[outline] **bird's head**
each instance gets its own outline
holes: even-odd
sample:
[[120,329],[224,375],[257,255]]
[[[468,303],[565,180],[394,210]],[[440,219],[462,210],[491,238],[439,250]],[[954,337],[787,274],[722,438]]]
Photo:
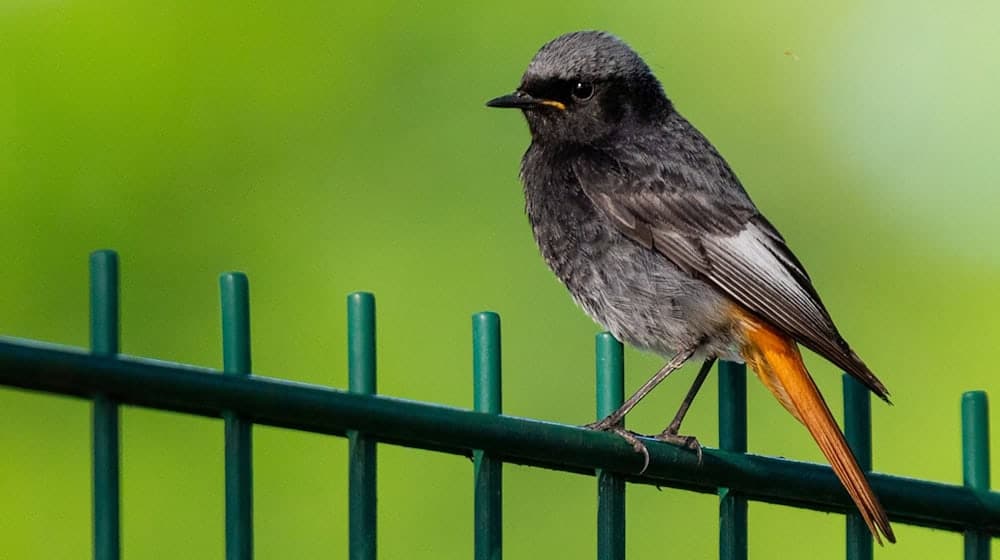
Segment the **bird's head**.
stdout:
[[582,31],[564,34],[544,45],[531,61],[516,91],[486,102],[489,107],[522,109],[534,140],[543,143],[568,143],[590,144],[619,132],[625,127],[654,122],[670,111],[671,107],[659,82],[639,55],[621,40],[605,32]]

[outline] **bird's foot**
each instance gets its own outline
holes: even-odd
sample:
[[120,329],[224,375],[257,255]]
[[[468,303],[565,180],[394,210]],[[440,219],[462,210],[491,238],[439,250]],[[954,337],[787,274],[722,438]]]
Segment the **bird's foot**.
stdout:
[[654,439],[676,445],[696,452],[698,459],[698,465],[702,463],[703,456],[702,447],[696,437],[690,436],[680,435],[673,431],[667,429],[654,437]]
[[585,425],[584,428],[596,431],[601,431],[616,434],[632,446],[635,451],[643,456],[643,465],[638,474],[643,474],[649,466],[650,460],[650,456],[645,444],[638,438],[642,435],[625,429],[621,425],[620,419],[615,419],[610,416],[600,421]]
[[596,431],[601,431],[612,432],[616,429],[622,429],[622,418],[617,416],[614,414],[610,414],[602,419],[602,420],[587,424],[583,426],[584,428]]

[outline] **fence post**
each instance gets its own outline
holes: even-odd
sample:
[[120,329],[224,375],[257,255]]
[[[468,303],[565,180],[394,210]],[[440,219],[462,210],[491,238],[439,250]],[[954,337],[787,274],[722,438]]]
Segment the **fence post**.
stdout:
[[[476,560],[500,560],[502,556],[502,460],[491,457],[482,450],[474,450],[474,518],[475,536],[474,551]],[[496,313],[482,312],[472,316],[473,344],[474,407],[477,412],[491,414],[502,414],[501,374],[501,351],[500,318]]]
[[[745,454],[747,447],[746,365],[725,361],[720,361],[718,366],[719,376],[719,433],[720,449]],[[746,560],[748,555],[748,500],[726,488],[720,488],[720,532],[719,543],[721,560]]]
[[[597,553],[598,560],[623,560],[625,556],[625,481],[622,475],[598,469],[596,473],[598,484]],[[609,333],[603,332],[596,335],[596,416],[599,421],[622,405],[624,398],[624,368],[623,345]]]
[[[963,394],[962,399],[963,482],[965,486],[975,491],[989,492],[990,484],[990,464],[988,410],[987,394],[983,391],[970,391]],[[991,556],[990,534],[981,531],[967,530],[964,534],[965,560],[989,560]]]
[[[871,405],[870,390],[850,375],[845,373],[842,377],[844,409],[845,438],[862,471],[868,473],[872,468]],[[856,510],[846,515],[846,560],[871,560],[873,556],[873,541],[871,533],[861,516]]]
[[[120,556],[120,441],[119,410],[117,402],[104,393],[93,397],[92,418],[93,485],[93,552],[95,560],[118,560]],[[92,353],[99,356],[114,356],[119,353],[120,333],[119,310],[119,263],[117,253],[109,250],[101,250],[90,254],[90,333]]]
[[[370,437],[351,429],[348,433],[349,445],[349,556],[351,560],[376,560],[376,549],[377,496],[376,489],[376,441]],[[375,302],[372,293],[356,292],[347,297],[348,317],[348,363],[350,392],[369,395],[376,393]]]
[[[253,535],[252,424],[234,413],[228,411],[224,414],[225,434],[225,498],[226,560],[250,560],[253,556]],[[251,365],[249,290],[247,277],[243,273],[233,272],[220,275],[220,286],[222,321],[223,368],[226,375],[250,375]]]

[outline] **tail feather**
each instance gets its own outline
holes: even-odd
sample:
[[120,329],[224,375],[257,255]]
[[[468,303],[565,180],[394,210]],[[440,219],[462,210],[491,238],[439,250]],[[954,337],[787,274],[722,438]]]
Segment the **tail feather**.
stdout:
[[880,533],[890,542],[896,541],[886,514],[850,450],[832,414],[814,382],[806,369],[796,344],[790,337],[751,317],[744,317],[746,343],[742,349],[743,357],[765,385],[789,412],[805,425],[856,505],[862,517],[877,541],[882,544]]

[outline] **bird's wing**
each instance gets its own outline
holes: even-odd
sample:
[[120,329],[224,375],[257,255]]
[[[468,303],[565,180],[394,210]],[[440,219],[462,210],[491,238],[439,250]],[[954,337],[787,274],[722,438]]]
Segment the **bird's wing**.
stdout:
[[[659,252],[680,268],[715,285],[748,310],[792,336],[796,340],[852,374],[887,402],[888,393],[883,385],[840,336],[803,267],[777,231],[757,210],[738,184],[733,182],[729,191],[719,191],[718,181],[706,180],[707,176],[679,162],[627,165],[599,157],[577,159],[574,170],[584,192],[601,213],[629,238]],[[628,169],[642,169],[641,174]]]

